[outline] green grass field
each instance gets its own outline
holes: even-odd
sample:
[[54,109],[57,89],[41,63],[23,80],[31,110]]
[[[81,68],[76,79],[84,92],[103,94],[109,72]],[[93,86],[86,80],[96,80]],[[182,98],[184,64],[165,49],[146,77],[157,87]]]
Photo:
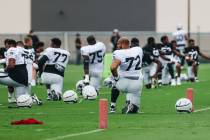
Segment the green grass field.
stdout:
[[[44,102],[43,106],[38,106],[34,105],[31,109],[24,108],[20,109],[8,109],[7,98],[7,91],[5,87],[0,86],[0,140],[57,140],[52,138],[67,140],[67,139],[82,140],[165,140],[179,140],[183,139],[196,140],[208,140],[210,136],[210,110],[203,111],[189,114],[178,114],[175,110],[175,103],[178,98],[185,97],[186,89],[190,87],[194,88],[195,95],[194,96],[195,110],[203,108],[210,107],[210,65],[206,64],[200,65],[199,76],[200,83],[185,83],[181,86],[177,87],[162,87],[158,89],[146,90],[148,89],[143,89],[141,101],[141,114],[129,115],[121,115],[121,109],[124,105],[125,99],[124,95],[120,96],[117,106],[117,114],[108,114],[108,129],[103,131],[84,135],[73,136],[71,135],[98,129],[98,99],[94,101],[90,101],[80,100],[81,103],[73,104],[66,104],[61,101],[51,102],[53,101],[46,101],[46,89],[42,86],[36,86],[33,90]],[[82,67],[72,65],[66,70],[64,90],[73,89],[75,88],[75,83],[82,78]],[[14,120],[24,119],[32,117],[44,122],[44,125],[13,126],[9,123]],[[110,98],[110,91],[106,88],[102,88],[100,98]]]

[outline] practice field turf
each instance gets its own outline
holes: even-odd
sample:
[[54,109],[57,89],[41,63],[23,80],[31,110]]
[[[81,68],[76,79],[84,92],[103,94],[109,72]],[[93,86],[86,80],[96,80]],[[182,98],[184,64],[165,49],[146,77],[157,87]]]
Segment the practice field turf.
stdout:
[[[103,131],[98,131],[98,99],[94,101],[85,101],[80,98],[79,103],[75,104],[67,104],[61,101],[46,101],[46,89],[42,86],[36,86],[33,90],[44,102],[43,106],[34,105],[31,109],[21,108],[23,109],[7,109],[7,91],[5,87],[0,86],[0,140],[56,140],[60,139],[67,140],[71,139],[76,140],[179,140],[183,139],[194,140],[206,140],[210,139],[210,110],[203,111],[189,114],[178,114],[175,110],[175,103],[178,98],[185,97],[186,89],[190,87],[194,89],[195,94],[194,96],[195,110],[203,109],[210,107],[210,65],[206,64],[200,65],[199,76],[200,83],[185,83],[178,87],[162,87],[158,89],[146,90],[148,89],[143,89],[141,101],[141,111],[142,113],[134,115],[121,115],[121,109],[124,105],[125,97],[120,95],[117,106],[117,114],[108,114],[108,129]],[[68,67],[65,76],[64,90],[75,88],[75,83],[82,78],[82,67],[72,65]],[[44,122],[44,125],[13,126],[9,123],[14,120],[26,119],[27,118],[34,118]],[[110,93],[109,89],[103,87],[100,93],[101,93],[100,98],[110,98]],[[93,133],[95,129],[97,132]]]

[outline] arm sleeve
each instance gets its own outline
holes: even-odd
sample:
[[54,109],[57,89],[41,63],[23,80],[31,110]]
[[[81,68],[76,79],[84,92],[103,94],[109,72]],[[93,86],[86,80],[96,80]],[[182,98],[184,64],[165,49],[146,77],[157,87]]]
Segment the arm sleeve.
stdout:
[[39,71],[41,74],[43,70],[43,67],[47,60],[48,61],[49,60],[47,56],[45,55],[44,55],[39,59],[38,63]]

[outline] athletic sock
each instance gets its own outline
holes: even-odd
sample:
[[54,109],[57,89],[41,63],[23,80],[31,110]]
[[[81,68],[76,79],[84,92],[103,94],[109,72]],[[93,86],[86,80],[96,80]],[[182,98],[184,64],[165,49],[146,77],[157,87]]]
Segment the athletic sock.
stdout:
[[119,91],[116,87],[113,87],[111,91],[111,101],[112,103],[116,103],[118,97],[120,92]]

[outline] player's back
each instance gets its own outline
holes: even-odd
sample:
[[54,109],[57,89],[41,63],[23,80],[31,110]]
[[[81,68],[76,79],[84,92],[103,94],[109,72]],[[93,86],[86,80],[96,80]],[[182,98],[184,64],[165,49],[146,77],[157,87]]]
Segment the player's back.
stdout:
[[179,46],[185,46],[185,42],[186,44],[185,39],[186,32],[183,30],[178,30],[172,34],[175,39],[176,39],[178,47]]
[[96,44],[92,45],[85,46],[81,48],[81,54],[85,56],[89,56],[89,71],[96,72],[102,72],[103,70],[103,60],[106,50],[106,49],[105,45],[101,42],[97,42]]
[[58,64],[64,67],[66,67],[66,64],[67,66],[69,60],[70,54],[69,52],[63,49],[59,48],[47,48],[44,53],[44,56],[45,54],[48,58],[48,60],[46,64],[47,65],[53,65]]
[[27,85],[28,83],[28,77],[26,67],[23,49],[16,47],[17,48],[12,47],[8,49],[6,55],[7,53],[6,58],[6,63],[8,66],[9,60],[10,58],[15,59],[15,65],[14,69],[8,70],[8,74],[10,78],[22,84]]
[[54,73],[59,75],[64,76],[64,72],[67,65],[70,57],[70,53],[67,51],[63,49],[59,48],[52,48],[50,47],[48,48],[44,51],[43,56],[47,56],[48,59],[46,63],[46,68],[45,66],[44,72]]
[[121,61],[119,72],[120,76],[125,77],[133,77],[138,76],[138,78],[141,74],[142,61],[143,53],[142,48],[138,47],[131,47],[133,48],[117,50],[113,53],[113,59],[117,59]]

